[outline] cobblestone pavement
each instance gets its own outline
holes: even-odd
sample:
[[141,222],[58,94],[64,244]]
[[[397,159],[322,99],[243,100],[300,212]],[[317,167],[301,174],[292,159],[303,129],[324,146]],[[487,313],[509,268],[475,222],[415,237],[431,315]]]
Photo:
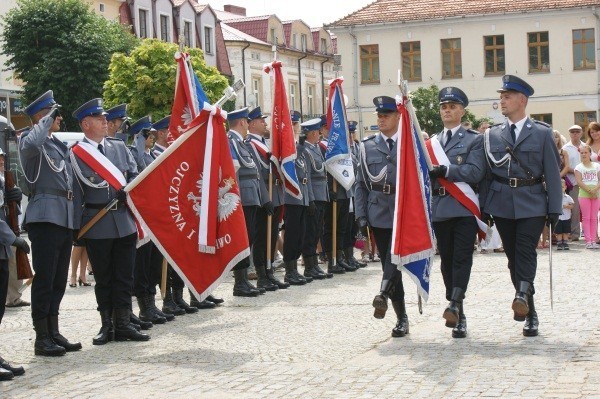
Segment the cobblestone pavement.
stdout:
[[8,361],[26,366],[26,374],[9,382],[0,382],[0,398],[121,398],[125,397],[250,398],[352,398],[443,397],[600,398],[600,362],[599,251],[588,250],[574,243],[570,252],[554,252],[554,311],[550,309],[548,252],[539,253],[536,302],[541,322],[540,336],[528,339],[521,335],[522,324],[512,320],[511,302],[513,295],[504,254],[476,255],[465,307],[470,333],[466,339],[453,339],[441,316],[445,305],[443,284],[436,256],[432,281],[432,292],[422,315],[418,314],[414,284],[406,279],[410,334],[404,338],[391,338],[390,333],[396,320],[391,309],[384,321],[373,319],[371,301],[379,286],[380,266],[374,263],[357,272],[252,298],[232,297],[232,281],[224,282],[215,293],[226,298],[225,304],[216,309],[179,317],[174,321],[150,330],[152,339],[145,343],[114,343],[94,347],[90,342],[100,326],[92,287],[68,288],[62,305],[61,330],[70,340],[81,340],[84,349],[56,359],[33,356],[33,332],[28,308],[8,309],[0,331],[0,352]]

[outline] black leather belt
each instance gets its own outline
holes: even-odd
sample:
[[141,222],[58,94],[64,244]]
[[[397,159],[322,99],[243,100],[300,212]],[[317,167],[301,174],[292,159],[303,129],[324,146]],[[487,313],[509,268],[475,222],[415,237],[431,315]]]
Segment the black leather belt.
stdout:
[[507,178],[494,175],[494,180],[514,188],[519,187],[528,186],[532,186],[544,182],[544,177],[533,178],[529,179],[513,178]]
[[388,195],[395,194],[395,186],[388,184],[381,185],[377,184],[371,184],[371,190],[374,191],[381,192]]
[[432,195],[442,197],[445,196],[450,194],[446,191],[445,187],[440,187],[432,190]]
[[314,181],[325,181],[327,180],[326,176],[311,176],[311,180]]
[[[100,204],[86,203],[84,206],[89,209],[101,209],[105,208],[108,204]],[[117,202],[108,210],[113,211],[115,211],[126,206],[125,205],[124,203]]]
[[41,187],[43,188],[36,188],[32,193],[32,197],[38,194],[49,194],[67,198],[67,200],[72,200],[73,198],[73,191],[69,190],[65,190],[50,188],[45,188]]
[[239,180],[255,180],[259,179],[259,176],[257,175],[253,175],[255,176],[246,175],[248,176],[239,176]]

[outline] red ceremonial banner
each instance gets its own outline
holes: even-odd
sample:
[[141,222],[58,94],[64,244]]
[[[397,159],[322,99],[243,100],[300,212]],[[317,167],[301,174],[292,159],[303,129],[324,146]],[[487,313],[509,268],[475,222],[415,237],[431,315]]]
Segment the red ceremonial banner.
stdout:
[[[202,110],[198,117],[194,119],[185,132],[157,159],[127,186],[129,206],[142,223],[148,234],[168,261],[198,298],[202,301],[219,285],[220,281],[240,260],[249,255],[249,244],[238,185],[224,126],[224,120],[218,109],[212,111]],[[214,253],[200,252],[199,247],[202,233],[210,239],[214,237]],[[202,211],[203,193],[209,195],[207,201],[215,204],[205,216]],[[206,160],[211,178],[202,178]],[[206,152],[207,141],[212,150]],[[202,187],[210,183],[211,190]],[[212,135],[206,132],[212,128]],[[205,158],[209,153],[210,159]]]

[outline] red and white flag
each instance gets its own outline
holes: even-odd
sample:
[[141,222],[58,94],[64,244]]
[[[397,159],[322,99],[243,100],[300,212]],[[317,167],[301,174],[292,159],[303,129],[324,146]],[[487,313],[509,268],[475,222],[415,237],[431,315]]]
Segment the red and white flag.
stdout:
[[195,76],[192,68],[189,54],[178,52],[174,55],[177,62],[177,70],[174,99],[172,109],[167,141],[171,143],[177,139],[196,117],[199,114],[201,106],[199,104],[195,87]]
[[265,73],[274,75],[274,94],[272,118],[271,149],[272,159],[284,181],[284,186],[287,193],[296,198],[301,199],[302,195],[298,179],[296,174],[295,161],[297,157],[292,125],[291,116],[289,109],[284,81],[281,69],[283,64],[279,61],[275,61],[264,66]]
[[192,121],[187,130],[135,179],[127,186],[129,206],[145,227],[148,234],[168,261],[198,298],[202,300],[216,288],[224,276],[243,258],[249,256],[249,245],[238,185],[235,176],[235,171],[224,126],[224,116],[219,108],[203,109],[197,118]]

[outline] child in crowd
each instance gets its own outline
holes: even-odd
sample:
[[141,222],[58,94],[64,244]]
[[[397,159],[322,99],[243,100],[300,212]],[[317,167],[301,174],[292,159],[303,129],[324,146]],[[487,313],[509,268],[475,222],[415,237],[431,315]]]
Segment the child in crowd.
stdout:
[[595,241],[598,227],[598,213],[600,206],[599,194],[600,186],[599,171],[600,173],[600,165],[591,161],[591,149],[588,145],[584,144],[580,148],[580,152],[581,162],[574,168],[576,181],[579,188],[579,198],[578,198],[582,216],[583,226],[587,249],[599,249],[600,247]]
[[563,196],[562,201],[562,213],[559,218],[555,231],[558,243],[557,250],[569,250],[568,240],[569,240],[571,229],[571,210],[574,205],[574,201],[566,192],[567,187],[564,178],[562,181]]

